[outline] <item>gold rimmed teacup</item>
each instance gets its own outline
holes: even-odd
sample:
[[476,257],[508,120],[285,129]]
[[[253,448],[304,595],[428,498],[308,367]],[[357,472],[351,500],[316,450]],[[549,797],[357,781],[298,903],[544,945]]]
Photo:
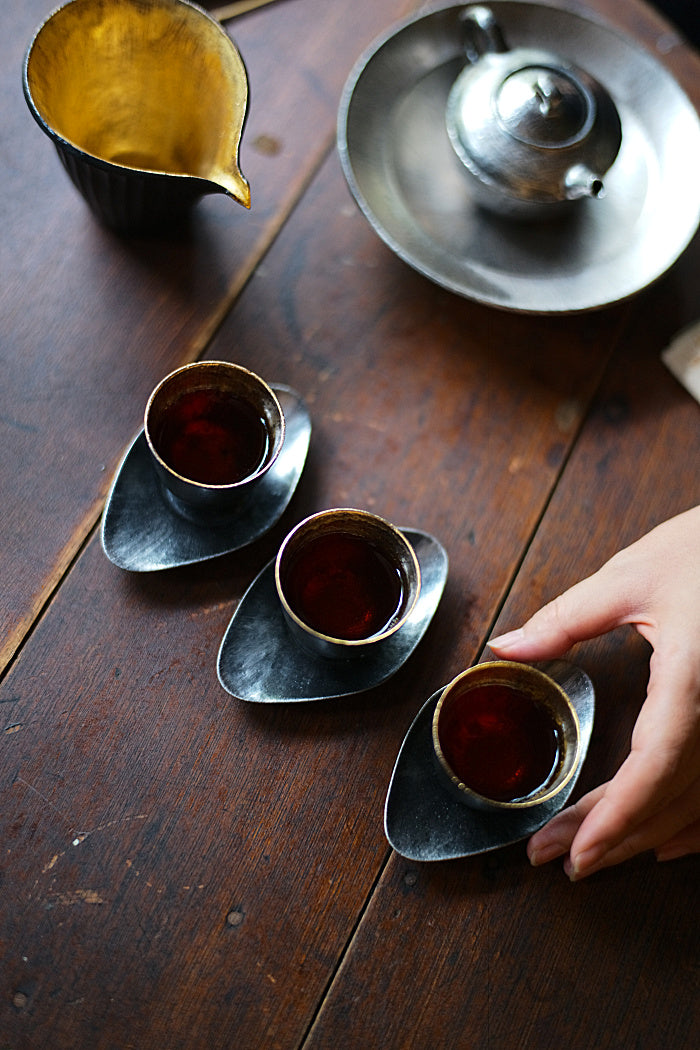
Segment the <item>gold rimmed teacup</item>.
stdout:
[[362,510],[341,508],[318,512],[299,523],[283,541],[275,561],[275,582],[278,595],[291,634],[302,646],[316,655],[341,659],[362,656],[374,651],[401,629],[415,608],[421,585],[420,566],[412,546],[400,530],[380,516]]
[[535,666],[507,661],[492,661],[476,665],[461,673],[445,687],[436,705],[432,723],[432,739],[438,769],[445,784],[466,804],[475,808],[504,812],[519,812],[552,800],[569,782],[577,767],[581,747],[579,720],[570,699],[558,683]]
[[145,409],[144,431],[153,464],[168,502],[182,515],[195,521],[213,523],[234,513],[246,506],[281,451],[285,435],[285,419],[279,400],[270,386],[256,374],[239,365],[223,361],[203,361],[186,365],[165,377],[152,392]]

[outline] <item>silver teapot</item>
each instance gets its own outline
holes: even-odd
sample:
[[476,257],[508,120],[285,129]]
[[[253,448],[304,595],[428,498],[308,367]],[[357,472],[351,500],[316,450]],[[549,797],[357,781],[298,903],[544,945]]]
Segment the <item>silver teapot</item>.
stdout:
[[521,218],[549,217],[580,199],[604,196],[603,178],[615,160],[623,138],[619,113],[607,90],[587,72],[548,51],[528,47],[509,49],[492,10],[481,5],[466,7],[460,18],[465,32],[466,65],[450,91],[445,115],[449,138],[469,180],[476,202],[503,215]]

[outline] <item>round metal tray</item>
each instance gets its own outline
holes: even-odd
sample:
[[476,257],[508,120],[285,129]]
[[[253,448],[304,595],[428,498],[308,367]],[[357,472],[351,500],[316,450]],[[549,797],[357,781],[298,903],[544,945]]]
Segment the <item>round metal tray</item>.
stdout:
[[445,112],[449,90],[464,64],[459,16],[465,5],[448,5],[401,23],[372,45],[357,62],[344,88],[338,115],[338,147],[344,174],[356,201],[376,232],[401,259],[436,283],[467,298],[505,309],[528,313],[568,313],[603,307],[631,296],[661,276],[686,248],[700,221],[700,119],[675,79],[648,53],[606,25],[542,4],[495,0],[490,4],[511,47],[541,46],[575,62],[606,86],[620,112],[624,137],[618,158],[605,178],[606,196],[601,200],[585,200],[565,218],[536,223],[500,218],[479,208],[470,197],[469,185],[446,135]]

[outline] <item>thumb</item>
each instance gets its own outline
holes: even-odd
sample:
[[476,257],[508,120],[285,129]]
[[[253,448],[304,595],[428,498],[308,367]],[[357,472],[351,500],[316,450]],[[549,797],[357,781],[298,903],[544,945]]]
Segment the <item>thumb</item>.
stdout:
[[522,627],[491,639],[488,644],[496,654],[508,659],[538,660],[561,656],[576,642],[598,636],[619,625],[633,621],[633,607],[625,589],[625,582],[615,569],[614,559],[597,572],[564,592],[535,613]]

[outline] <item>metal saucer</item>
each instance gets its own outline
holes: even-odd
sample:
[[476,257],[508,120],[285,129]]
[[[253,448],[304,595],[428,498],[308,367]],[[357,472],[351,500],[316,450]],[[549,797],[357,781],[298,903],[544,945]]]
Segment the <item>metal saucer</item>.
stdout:
[[571,781],[555,799],[520,813],[499,814],[471,809],[449,792],[441,781],[436,766],[431,733],[433,713],[443,687],[436,691],[423,707],[409,729],[397,758],[386,799],[384,820],[386,837],[395,851],[411,861],[436,861],[462,858],[496,849],[527,838],[554,816],[564,805],[572,793],[588,749],[594,721],[594,691],[590,678],[580,669],[566,661],[559,660],[536,665],[557,681],[568,695],[579,716],[581,736],[581,752],[578,764]]
[[619,155],[605,178],[606,196],[600,200],[581,200],[569,216],[534,224],[496,216],[476,206],[461,164],[449,143],[445,118],[448,95],[465,62],[459,16],[464,4],[441,7],[396,25],[359,58],[344,88],[338,114],[338,151],[347,183],[366,219],[391,250],[417,271],[450,291],[485,304],[523,313],[571,313],[602,307],[628,298],[661,276],[686,248],[700,221],[700,121],[693,105],[669,72],[650,54],[610,27],[571,12],[540,4],[493,0],[491,6],[512,47],[547,47],[585,69],[608,89],[620,114],[624,135]]
[[199,525],[177,514],[165,500],[153,467],[143,431],[133,441],[116,473],[104,510],[101,529],[101,541],[106,557],[120,568],[137,572],[149,572],[200,562],[244,547],[260,537],[278,521],[291,499],[303,470],[311,436],[311,420],[307,409],[299,394],[287,386],[273,385],[287,422],[285,442],[276,461],[262,480],[254,502],[243,511],[222,522],[209,526]]
[[337,698],[370,689],[392,676],[409,657],[422,638],[438,606],[447,579],[448,557],[442,545],[429,534],[418,530],[402,529],[415,551],[421,570],[422,586],[418,601],[406,623],[374,652],[352,659],[342,660],[313,656],[294,641],[285,621],[275,586],[273,560],[262,570],[241,599],[221,643],[217,665],[219,681],[225,690],[242,700],[259,703],[284,703]]

